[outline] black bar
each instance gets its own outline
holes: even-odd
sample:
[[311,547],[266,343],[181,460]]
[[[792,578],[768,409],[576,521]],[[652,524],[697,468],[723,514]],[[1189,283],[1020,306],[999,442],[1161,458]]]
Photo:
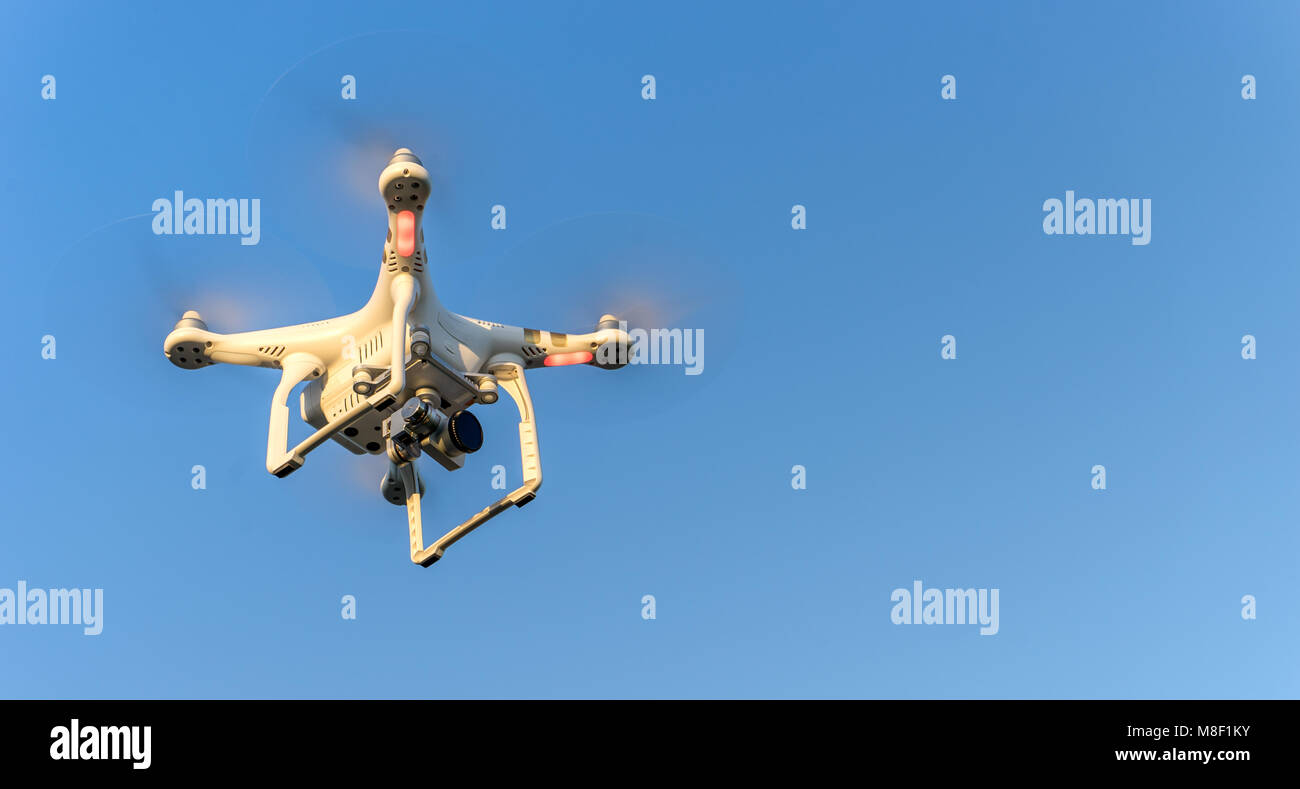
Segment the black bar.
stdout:
[[[513,773],[557,771],[558,777],[606,763],[614,775],[681,774],[699,764],[725,765],[739,774],[783,768],[838,772],[866,778],[887,767],[918,776],[951,771],[994,776],[1063,776],[1077,771],[1186,776],[1198,772],[1222,777],[1260,768],[1287,775],[1294,769],[1296,701],[277,701],[0,701],[0,762],[9,770],[22,767],[42,775],[253,776],[264,769],[330,777],[342,770],[372,770],[427,779],[432,765],[468,765],[497,778]],[[134,754],[143,753],[143,728],[138,729],[131,757],[114,760],[52,759],[52,748],[67,756],[75,718],[81,747],[93,749],[123,737],[107,727],[149,727],[148,769],[134,768]]]

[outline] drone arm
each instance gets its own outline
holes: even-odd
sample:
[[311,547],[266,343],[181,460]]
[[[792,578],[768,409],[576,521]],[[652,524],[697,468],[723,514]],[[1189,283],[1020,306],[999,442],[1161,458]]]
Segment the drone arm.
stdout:
[[615,369],[628,363],[632,341],[626,329],[627,324],[606,313],[598,322],[594,331],[586,333],[565,333],[489,323],[457,315],[452,316],[469,332],[477,331],[484,337],[485,357],[513,357],[525,368],[590,365],[605,369]]
[[418,285],[413,277],[405,275],[394,278],[391,287],[393,306],[390,345],[392,352],[389,381],[386,386],[301,442],[290,452],[285,451],[273,460],[268,448],[268,471],[279,477],[284,477],[303,465],[305,455],[356,420],[372,410],[383,410],[391,406],[405,389],[406,339],[408,318],[418,296]]
[[403,478],[406,490],[412,561],[426,568],[436,562],[451,545],[484,523],[512,506],[521,507],[533,499],[541,485],[542,479],[534,411],[521,364],[511,360],[491,367],[501,384],[515,401],[520,414],[519,433],[524,484],[448,532],[427,548],[423,547],[422,529],[419,508],[418,482],[411,473],[409,483],[405,472]]

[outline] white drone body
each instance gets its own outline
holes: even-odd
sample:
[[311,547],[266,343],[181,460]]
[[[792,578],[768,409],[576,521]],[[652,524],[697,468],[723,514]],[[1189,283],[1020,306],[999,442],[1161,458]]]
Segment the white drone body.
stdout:
[[[414,153],[402,147],[380,174],[379,189],[388,207],[388,230],[377,284],[366,306],[349,315],[294,326],[231,334],[211,333],[197,312],[189,310],[166,337],[163,350],[173,365],[195,370],[218,362],[281,369],[282,376],[272,398],[265,467],[280,478],[303,466],[307,454],[330,438],[356,454],[389,454],[390,467],[380,486],[385,499],[407,506],[411,560],[426,567],[437,561],[451,544],[512,505],[522,506],[534,498],[542,482],[535,415],[523,373],[528,368],[581,364],[616,370],[628,361],[629,337],[612,315],[603,315],[591,333],[571,334],[526,329],[463,317],[442,307],[430,281],[420,221],[431,182],[427,171]],[[449,470],[457,470],[482,443],[481,427],[468,409],[477,403],[490,404],[498,400],[498,387],[508,392],[517,404],[524,484],[426,547],[423,543],[420,498],[424,488],[414,461],[424,451]],[[316,430],[310,437],[290,448],[288,396],[303,381],[309,382],[300,396],[301,417]]]

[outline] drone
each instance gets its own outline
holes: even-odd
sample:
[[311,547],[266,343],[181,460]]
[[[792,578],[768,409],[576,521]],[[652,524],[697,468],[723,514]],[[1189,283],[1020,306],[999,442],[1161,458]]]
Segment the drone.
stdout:
[[[617,370],[628,362],[630,339],[624,324],[611,314],[602,315],[592,333],[574,334],[527,329],[465,317],[443,308],[432,286],[421,221],[431,183],[429,173],[412,150],[400,147],[380,173],[378,186],[388,211],[388,230],[374,293],[359,311],[326,320],[265,330],[226,334],[212,333],[197,311],[187,310],[164,340],[164,354],[175,366],[192,371],[220,363],[281,369],[281,377],[272,397],[267,443],[266,470],[280,479],[303,467],[307,454],[331,439],[356,455],[386,454],[390,464],[379,485],[388,502],[406,506],[412,562],[427,567],[439,560],[450,545],[512,506],[521,507],[536,498],[542,479],[535,413],[524,374],[528,369],[581,365]],[[523,485],[424,546],[420,500],[426,489],[415,460],[425,453],[450,472],[464,467],[466,456],[481,449],[484,431],[470,407],[497,403],[500,389],[506,391],[517,405]],[[290,448],[288,399],[293,389],[306,382],[299,397],[300,415],[316,432]]]

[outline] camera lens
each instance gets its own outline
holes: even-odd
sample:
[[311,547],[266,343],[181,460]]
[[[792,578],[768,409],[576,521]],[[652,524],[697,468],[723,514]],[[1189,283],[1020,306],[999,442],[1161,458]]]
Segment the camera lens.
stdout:
[[453,444],[463,452],[472,453],[480,449],[483,443],[483,435],[481,424],[473,414],[463,409],[451,417],[448,433]]

